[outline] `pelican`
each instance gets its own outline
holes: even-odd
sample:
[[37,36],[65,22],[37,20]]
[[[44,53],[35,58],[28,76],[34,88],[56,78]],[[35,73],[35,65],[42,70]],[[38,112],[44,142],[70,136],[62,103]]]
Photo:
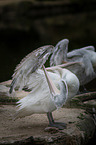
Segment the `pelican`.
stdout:
[[[52,115],[52,112],[60,108],[73,97],[76,95],[79,89],[79,81],[75,74],[66,69],[62,69],[61,67],[57,66],[45,69],[44,64],[48,58],[48,57],[51,53],[53,48],[55,47],[51,46],[44,46],[34,51],[29,55],[22,60],[15,70],[15,72],[13,76],[13,80],[10,89],[10,93],[18,86],[18,82],[21,89],[25,85],[27,85],[30,90],[31,88],[31,92],[25,97],[21,99],[17,102],[17,107],[19,107],[14,117],[15,119],[27,116],[38,113],[40,114],[46,113],[49,121],[49,125],[60,129],[64,129],[66,125],[65,123],[55,122]],[[25,82],[26,77],[27,79]]]
[[78,49],[76,49],[70,52],[68,52],[68,45],[69,41],[68,39],[64,39],[57,43],[57,44],[54,49],[53,53],[50,59],[50,66],[59,65],[66,62],[82,62],[80,63],[82,64],[78,63],[75,65],[72,64],[72,65],[64,67],[66,68],[72,72],[79,78],[80,84],[82,86],[86,84],[96,77],[96,54],[94,46],[89,46]]

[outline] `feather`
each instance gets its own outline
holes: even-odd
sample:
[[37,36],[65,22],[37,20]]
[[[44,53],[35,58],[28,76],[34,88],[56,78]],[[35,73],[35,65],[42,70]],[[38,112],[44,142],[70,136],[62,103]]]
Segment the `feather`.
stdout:
[[18,87],[20,91],[25,85],[26,87],[27,80],[30,75],[31,74],[37,70],[37,69],[42,67],[42,66],[46,61],[51,53],[52,53],[54,46],[50,45],[46,45],[46,46],[41,47],[37,49],[29,54],[24,58],[21,60],[20,64],[18,64],[13,75],[13,77],[10,89],[10,91],[8,92],[12,93],[13,89],[16,89],[14,88]]

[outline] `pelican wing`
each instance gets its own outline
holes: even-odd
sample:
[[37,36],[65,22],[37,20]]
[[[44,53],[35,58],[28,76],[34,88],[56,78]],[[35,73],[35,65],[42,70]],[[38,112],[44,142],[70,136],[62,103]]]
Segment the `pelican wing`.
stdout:
[[[77,61],[78,60],[79,60],[80,57],[81,59],[84,54],[81,49],[77,49],[75,50],[74,50],[70,52],[67,53],[67,57],[69,60],[70,58],[72,62],[73,59]],[[78,57],[79,58],[77,58],[77,57]]]
[[93,46],[87,46],[80,49],[84,50],[88,50],[95,51],[95,47]]
[[[51,45],[48,45],[41,47],[37,49],[29,54],[24,58],[21,61],[19,65],[18,64],[13,75],[12,84],[11,82],[10,91],[9,90],[10,94],[14,88],[18,86],[20,89],[21,90],[25,85],[26,87],[27,80],[30,75],[31,74],[37,70],[39,68],[41,68],[44,63],[45,63],[49,56],[52,52],[53,46]],[[18,85],[19,83],[19,87]]]
[[78,58],[83,56],[83,54],[84,56],[87,50],[94,51],[95,51],[95,47],[93,46],[88,46],[78,49],[76,49],[72,51],[67,53],[67,56],[69,59],[75,57],[73,58],[77,57],[78,57]]
[[60,41],[56,44],[56,45],[54,49],[53,53],[50,59],[50,66],[52,66],[62,64],[63,61],[66,61],[67,57],[68,46],[69,40],[68,39],[64,39]]
[[[78,59],[79,63],[80,61],[82,65],[81,67],[82,69],[82,73],[85,72],[86,74],[86,76],[90,76],[90,77],[94,76],[95,73],[93,68],[92,63],[87,52],[90,50],[90,51],[94,51],[94,47],[92,46],[87,46],[89,47],[84,47],[80,49],[74,50],[68,53],[67,56],[69,60],[72,59],[70,60],[76,62]],[[72,70],[76,70],[78,69],[74,69]],[[79,67],[78,70],[80,70]]]

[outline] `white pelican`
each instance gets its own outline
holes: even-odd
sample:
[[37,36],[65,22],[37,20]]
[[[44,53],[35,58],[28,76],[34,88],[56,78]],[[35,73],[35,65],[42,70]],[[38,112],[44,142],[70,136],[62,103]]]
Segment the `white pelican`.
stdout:
[[[16,68],[15,73],[13,76],[13,81],[11,85],[11,91],[9,92],[12,92],[12,89],[19,85],[18,84],[19,82],[21,86],[19,87],[23,88],[25,82],[26,82],[27,86],[32,90],[28,95],[17,102],[19,108],[15,116],[15,120],[17,118],[28,116],[31,115],[35,113],[46,113],[49,121],[49,125],[52,126],[56,127],[60,129],[64,129],[66,125],[64,124],[66,123],[55,122],[52,116],[52,112],[58,108],[62,107],[63,105],[73,97],[75,96],[79,89],[79,81],[75,74],[66,69],[62,69],[62,68],[58,66],[52,67],[47,68],[47,72],[46,70],[43,64],[44,64],[53,47],[51,46],[46,46],[44,51],[44,49],[43,48],[43,53],[39,53],[39,55],[37,50],[32,52],[31,55],[34,58],[29,58],[28,56],[20,63],[19,67]],[[27,69],[30,69],[26,64],[28,65],[28,62],[30,62],[31,70],[29,76],[29,70]],[[24,78],[25,80],[24,76],[23,78],[24,72],[27,78],[27,80],[25,81]],[[31,63],[30,60],[34,59],[34,64]],[[38,53],[38,60],[37,62],[37,57],[35,57]],[[40,69],[41,65],[43,66],[43,69]],[[23,72],[23,75],[22,74],[21,72]],[[39,48],[40,50],[42,49],[40,48]],[[42,63],[42,64],[39,63],[43,62]],[[47,51],[46,49],[47,47]],[[15,78],[15,82],[14,80]]]
[[89,46],[74,50],[70,52],[68,52],[68,45],[69,41],[68,39],[64,39],[57,43],[57,44],[54,49],[53,53],[50,59],[50,66],[58,65],[63,63],[66,62],[81,62],[81,64],[77,63],[76,65],[72,65],[67,67],[64,67],[70,70],[72,72],[79,78],[80,84],[80,85],[84,85],[86,84],[96,77],[96,54],[94,46]]

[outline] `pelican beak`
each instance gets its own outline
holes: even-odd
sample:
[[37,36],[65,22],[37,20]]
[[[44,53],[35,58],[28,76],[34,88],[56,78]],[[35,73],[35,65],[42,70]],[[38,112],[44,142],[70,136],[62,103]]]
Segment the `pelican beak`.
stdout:
[[47,71],[45,67],[44,68],[44,64],[42,67],[47,81],[50,91],[50,92],[52,95],[53,97],[53,94],[56,95],[60,93],[60,92],[56,87],[53,82],[49,76]]

